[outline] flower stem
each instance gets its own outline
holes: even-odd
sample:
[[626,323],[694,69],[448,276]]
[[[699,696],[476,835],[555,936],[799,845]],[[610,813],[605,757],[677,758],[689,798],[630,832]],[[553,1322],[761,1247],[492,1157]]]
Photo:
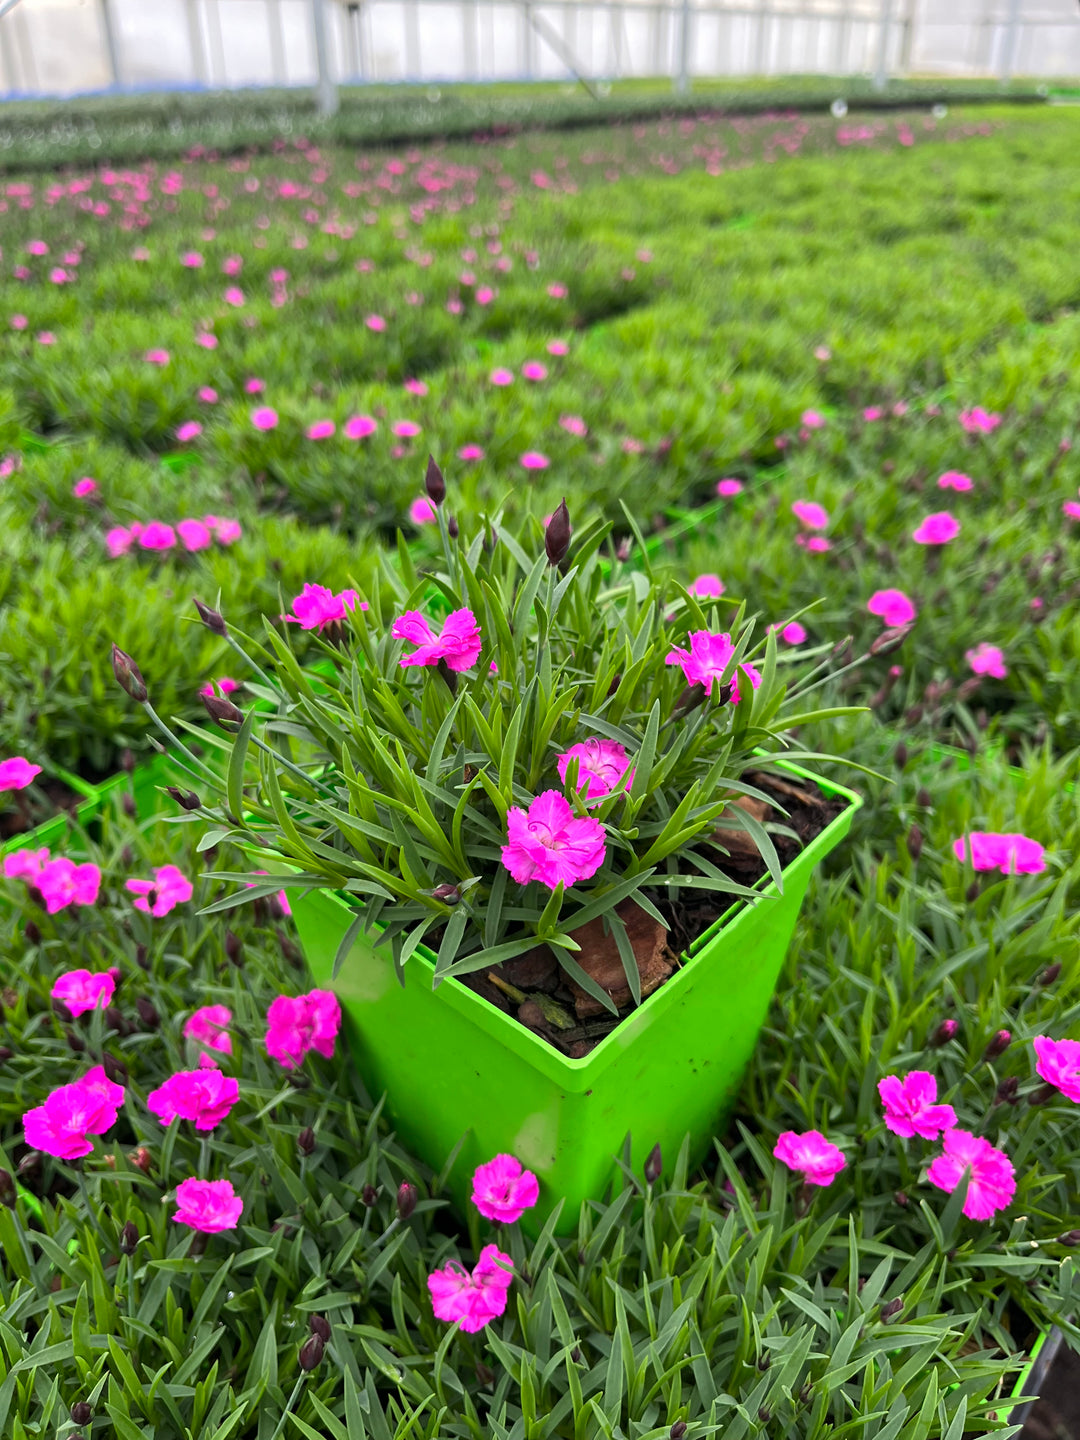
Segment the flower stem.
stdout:
[[212,770],[191,751],[175,734],[165,723],[156,712],[148,700],[143,702],[143,709],[177,752],[194,765],[204,778],[208,779],[213,783],[217,783],[217,778]]
[[286,1406],[282,1413],[277,1426],[270,1440],[277,1440],[281,1434],[288,1416],[298,1396],[307,1376],[302,1372],[296,1381]]

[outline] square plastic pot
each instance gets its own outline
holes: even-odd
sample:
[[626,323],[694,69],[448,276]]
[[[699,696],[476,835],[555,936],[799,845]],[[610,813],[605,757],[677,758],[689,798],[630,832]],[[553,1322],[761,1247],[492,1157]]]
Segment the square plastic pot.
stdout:
[[529,1219],[538,1227],[560,1199],[566,1202],[557,1228],[563,1233],[576,1229],[581,1202],[601,1198],[629,1134],[631,1163],[640,1175],[646,1156],[658,1142],[670,1159],[689,1134],[692,1164],[701,1160],[729,1117],[769,1007],[811,874],[847,833],[861,799],[845,789],[817,780],[822,792],[845,801],[845,808],[786,869],[782,893],[770,881],[758,902],[739,902],[682,957],[682,967],[582,1060],[570,1059],[454,978],[433,989],[434,955],[419,948],[406,967],[406,984],[399,985],[387,950],[376,948],[376,935],[361,934],[344,958],[336,980],[332,975],[335,957],[357,913],[355,905],[332,890],[314,890],[291,900],[294,916],[313,982],[338,993],[357,1070],[372,1097],[386,1096],[386,1114],[403,1144],[438,1172],[464,1136],[449,1182],[450,1195],[464,1212],[474,1166],[500,1152],[513,1153],[541,1179],[541,1201]]

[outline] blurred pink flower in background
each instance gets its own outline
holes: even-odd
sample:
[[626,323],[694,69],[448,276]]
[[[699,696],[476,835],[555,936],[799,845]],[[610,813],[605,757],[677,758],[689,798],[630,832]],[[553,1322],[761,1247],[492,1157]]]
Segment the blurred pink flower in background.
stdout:
[[541,361],[527,361],[522,365],[521,370],[523,377],[531,381],[541,381],[547,378],[548,371],[546,366]]
[[287,1069],[296,1069],[310,1051],[314,1050],[325,1058],[332,1058],[341,1021],[341,1009],[336,995],[329,991],[317,989],[295,998],[279,995],[271,1004],[267,1013],[268,1028],[265,1042],[268,1054]]
[[959,421],[964,430],[969,433],[990,433],[1001,424],[1002,418],[999,414],[989,412],[979,405],[959,413]]
[[422,525],[434,522],[438,516],[432,501],[425,496],[416,498],[411,502],[409,510],[409,519],[413,524]]
[[542,452],[534,451],[525,451],[520,458],[520,463],[526,470],[539,470],[548,468],[550,461]]
[[580,416],[565,414],[559,417],[559,426],[568,433],[578,437],[584,437],[588,432],[587,424]]
[[176,437],[179,442],[185,443],[198,437],[202,432],[202,425],[194,419],[183,423],[177,427],[176,433]]
[[42,771],[42,767],[31,763],[23,757],[13,756],[0,762],[0,792],[26,789]]
[[1004,679],[1008,673],[1004,660],[1004,654],[1001,649],[983,641],[976,648],[965,651],[965,657],[975,675],[988,675],[993,678]]
[[86,498],[96,493],[99,489],[97,481],[89,477],[83,477],[75,482],[72,488],[72,494],[77,498]]
[[1027,874],[1042,873],[1046,868],[1044,847],[1038,842],[1018,833],[981,832],[974,831],[953,841],[953,853],[959,861],[964,862],[970,853],[972,868],[977,871],[999,869],[1005,874]]
[[717,481],[716,492],[720,498],[732,498],[741,493],[744,487],[741,481],[732,477],[727,477]]
[[[183,1028],[183,1034],[186,1038],[219,1054],[232,1055],[232,1041],[227,1029],[232,1020],[232,1012],[221,1003],[198,1008],[188,1019]],[[204,1053],[200,1058],[200,1063],[215,1063]]]
[[193,894],[193,885],[176,866],[170,864],[154,869],[154,880],[130,879],[125,882],[125,889],[139,897],[133,901],[135,908],[159,918],[168,914],[179,904],[189,901]]
[[548,342],[546,348],[549,354],[559,357],[569,354],[569,346],[567,342],[562,340],[557,339]]
[[78,864],[66,857],[54,857],[42,865],[34,879],[34,883],[44,899],[47,913],[54,914],[72,905],[81,906],[94,906],[98,901],[102,876],[98,866],[90,862]]
[[687,592],[698,598],[717,598],[723,595],[725,591],[725,587],[718,575],[706,573],[696,577],[687,587]]
[[146,352],[144,357],[147,362],[159,366],[167,366],[170,358],[168,351],[161,349],[151,349]]
[[806,528],[812,530],[822,530],[826,528],[829,522],[829,516],[825,508],[816,502],[801,499],[793,502],[791,506],[791,510],[801,524]]
[[343,433],[347,439],[356,440],[365,438],[375,433],[378,427],[376,420],[372,417],[364,415],[356,415],[347,420],[343,428]]
[[942,473],[937,483],[939,488],[950,489],[960,492],[970,491],[973,487],[972,478],[962,472],[950,470]]
[[960,524],[949,511],[931,513],[926,516],[911,536],[916,543],[933,546],[943,545],[948,543],[960,533]]
[[365,319],[365,324],[372,332],[383,332],[386,328],[386,321],[382,316],[375,314],[370,314]]
[[866,605],[870,613],[880,617],[889,628],[896,627],[912,622],[917,616],[918,612],[913,601],[903,592],[897,589],[883,589],[873,593]]
[[115,992],[115,979],[109,971],[94,972],[81,968],[62,973],[54,982],[50,996],[64,1005],[72,1016],[76,1018],[87,1011],[108,1006]]
[[138,545],[143,549],[159,551],[173,548],[176,543],[176,534],[174,528],[165,523],[157,520],[148,522],[145,526],[141,527],[136,537]]
[[818,411],[812,409],[808,409],[802,413],[800,420],[803,427],[809,430],[815,430],[824,427],[826,423],[826,417]]
[[256,430],[263,431],[270,431],[277,427],[279,420],[278,413],[271,407],[258,407],[251,412],[250,417],[251,423]]
[[321,419],[308,427],[306,434],[308,439],[318,441],[332,437],[335,433],[336,427],[334,421],[330,419]]
[[482,460],[485,455],[483,448],[476,444],[468,444],[461,447],[457,452],[458,458],[464,461],[475,461]]
[[491,384],[501,388],[513,384],[515,378],[513,372],[508,369],[499,367],[492,371],[489,378]]
[[393,434],[400,438],[413,438],[417,436],[421,433],[422,427],[416,422],[408,420],[400,420],[393,423],[391,429]]
[[781,632],[782,638],[786,643],[794,645],[802,644],[807,639],[807,632],[802,624],[796,620],[785,625]]

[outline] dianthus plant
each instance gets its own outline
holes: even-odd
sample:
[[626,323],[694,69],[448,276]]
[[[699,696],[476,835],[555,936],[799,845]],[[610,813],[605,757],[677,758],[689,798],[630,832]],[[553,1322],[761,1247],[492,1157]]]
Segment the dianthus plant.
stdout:
[[[575,962],[575,930],[600,916],[615,938],[633,995],[638,994],[638,972],[618,905],[629,897],[659,919],[656,900],[680,889],[754,895],[724,874],[725,835],[748,831],[774,880],[782,880],[773,840],[740,797],[767,798],[747,777],[797,755],[784,736],[793,727],[843,711],[808,710],[801,699],[831,664],[821,653],[778,655],[775,637],[727,597],[702,599],[653,567],[633,522],[635,564],[626,564],[606,522],[586,522],[573,534],[564,503],[544,528],[533,518],[517,537],[488,517],[460,536],[442,504],[442,477],[432,464],[428,478],[442,540],[442,557],[432,573],[418,573],[404,545],[385,557],[369,593],[335,596],[313,585],[260,642],[231,633],[219,613],[200,607],[205,620],[243,653],[260,682],[248,688],[259,700],[245,715],[224,698],[207,698],[210,713],[234,735],[223,802],[217,809],[186,796],[191,819],[215,818],[204,844],[230,838],[289,862],[289,888],[334,887],[358,902],[354,931],[374,929],[399,973],[423,941],[436,952],[435,979],[486,968],[546,943],[572,978],[610,1007],[608,997]],[[322,650],[322,664],[304,668],[295,647],[304,630]],[[256,882],[269,894],[282,884],[273,879]]]

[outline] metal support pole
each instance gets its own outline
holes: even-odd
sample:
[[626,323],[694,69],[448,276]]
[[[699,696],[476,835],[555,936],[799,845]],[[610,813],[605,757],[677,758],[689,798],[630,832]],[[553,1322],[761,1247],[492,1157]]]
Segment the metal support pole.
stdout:
[[209,80],[212,85],[216,74],[221,85],[227,84],[227,70],[220,15],[218,8],[218,0],[205,0],[208,33],[210,44],[210,57]]
[[558,33],[554,30],[530,7],[529,20],[532,27],[541,36],[578,82],[583,86],[593,99],[599,99],[597,92],[581,71],[574,53]]
[[526,81],[532,81],[535,77],[534,39],[532,5],[529,0],[524,0],[523,9],[522,44],[522,69]]
[[422,67],[421,54],[421,38],[418,7],[417,0],[406,0],[404,7],[405,51],[405,80],[412,81],[419,79]]
[[879,92],[885,91],[888,84],[888,65],[893,5],[893,0],[881,0],[880,31],[877,63],[874,79],[874,88]]
[[474,0],[463,0],[461,11],[463,29],[464,77],[468,82],[480,79],[481,71],[479,53],[478,18]]
[[900,62],[899,67],[901,75],[907,75],[911,68],[911,61],[914,45],[914,40],[917,18],[918,0],[909,0],[903,22]]
[[192,68],[195,79],[200,86],[207,85],[206,59],[203,45],[198,0],[185,0],[185,6]]
[[1004,85],[1011,80],[1017,57],[1019,39],[1021,0],[1010,0],[1004,43],[1000,79]]
[[116,37],[111,10],[111,0],[99,0],[99,13],[111,84],[115,86],[121,84],[121,75]]
[[288,79],[283,26],[280,4],[280,0],[265,0],[269,44],[270,48],[272,80],[276,84],[286,84]]
[[770,15],[767,0],[762,0],[758,14],[758,20],[755,53],[755,74],[759,76],[766,74],[768,61],[768,42],[770,38]]
[[317,71],[317,84],[316,88],[317,106],[319,114],[326,117],[334,115],[338,109],[337,87],[331,74],[325,0],[311,0]]
[[346,7],[344,14],[346,58],[346,80],[355,80],[361,77],[360,64],[358,24],[359,18],[359,4],[351,0]]
[[690,87],[690,80],[689,73],[691,22],[690,0],[682,0],[681,9],[679,59],[678,73],[676,80],[676,91],[681,95],[688,94]]

